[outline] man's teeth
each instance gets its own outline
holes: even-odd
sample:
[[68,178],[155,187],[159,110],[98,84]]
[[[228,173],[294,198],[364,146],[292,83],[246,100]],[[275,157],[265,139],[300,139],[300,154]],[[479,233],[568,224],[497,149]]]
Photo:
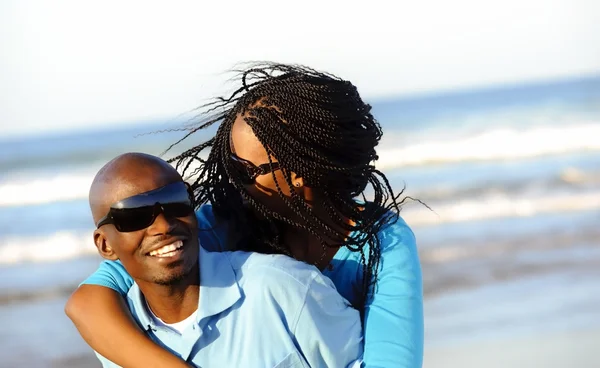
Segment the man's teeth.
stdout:
[[176,252],[176,250],[177,250],[183,246],[183,241],[179,240],[171,244],[167,245],[166,245],[160,248],[149,253],[150,256],[167,257],[173,256]]

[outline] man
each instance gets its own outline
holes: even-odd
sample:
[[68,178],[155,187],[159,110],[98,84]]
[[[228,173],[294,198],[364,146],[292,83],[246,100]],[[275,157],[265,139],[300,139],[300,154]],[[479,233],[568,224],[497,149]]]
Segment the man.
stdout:
[[[127,296],[129,309],[140,326],[156,342],[195,366],[210,367],[346,367],[358,362],[362,354],[362,332],[359,314],[337,292],[330,281],[315,268],[285,256],[238,252],[209,253],[199,246],[198,227],[189,191],[178,172],[166,162],[154,156],[138,153],[128,153],[113,159],[97,173],[90,190],[90,205],[97,228],[94,232],[94,240],[99,252],[106,259],[119,261],[135,281]],[[98,354],[105,368],[117,366]]]

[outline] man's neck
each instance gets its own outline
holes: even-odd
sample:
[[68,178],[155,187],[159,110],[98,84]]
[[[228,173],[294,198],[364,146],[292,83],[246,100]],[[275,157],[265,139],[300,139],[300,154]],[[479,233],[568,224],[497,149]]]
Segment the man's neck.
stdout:
[[144,296],[148,305],[151,309],[152,313],[166,323],[174,323],[182,321],[196,311],[198,307],[199,297],[199,271],[197,265],[185,278],[176,283],[169,285],[160,285],[155,283],[137,282],[140,290]]

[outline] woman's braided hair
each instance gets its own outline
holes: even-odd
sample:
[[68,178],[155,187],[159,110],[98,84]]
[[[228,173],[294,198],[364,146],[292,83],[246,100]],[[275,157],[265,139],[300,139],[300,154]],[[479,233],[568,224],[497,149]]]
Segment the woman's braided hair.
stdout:
[[[219,98],[204,107],[210,116],[205,122],[188,128],[189,132],[169,149],[199,130],[220,122],[215,136],[169,160],[183,171],[183,177],[192,177],[191,184],[197,206],[210,202],[217,217],[230,221],[234,229],[242,235],[241,241],[232,246],[236,249],[263,252],[291,253],[280,239],[279,225],[283,223],[305,230],[321,241],[324,256],[326,247],[343,245],[351,251],[361,253],[365,299],[376,280],[381,252],[379,234],[382,226],[396,221],[403,201],[399,201],[400,193],[395,195],[385,175],[372,164],[378,157],[375,150],[382,135],[381,127],[371,114],[371,106],[363,102],[355,86],[346,80],[302,66],[264,63],[254,65],[240,72],[241,86],[227,98]],[[271,210],[249,195],[232,165],[231,158],[230,134],[235,119],[241,115],[269,154],[276,158],[286,179],[284,183],[278,183],[273,175],[279,194],[295,215],[292,219]],[[321,193],[326,200],[321,204],[329,216],[328,222],[318,217],[304,199],[291,190],[291,197],[286,197],[281,190],[282,185],[292,186],[290,171],[302,177],[307,186]],[[370,185],[372,198],[366,201],[365,192]],[[211,150],[206,158],[201,155],[207,148]]]

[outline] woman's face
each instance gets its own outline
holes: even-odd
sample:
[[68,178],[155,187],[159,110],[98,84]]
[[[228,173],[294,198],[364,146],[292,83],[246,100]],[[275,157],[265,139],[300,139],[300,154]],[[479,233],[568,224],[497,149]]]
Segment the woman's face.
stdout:
[[[253,132],[251,127],[245,122],[241,115],[238,115],[232,127],[231,136],[231,149],[237,158],[242,159],[234,164],[243,167],[243,161],[246,161],[245,165],[257,167],[261,165],[266,164],[265,168],[269,169],[269,157],[265,148],[260,142]],[[286,197],[291,197],[291,189],[286,182],[282,170],[278,169],[271,172],[256,176],[255,180],[251,183],[245,184],[246,189],[254,199],[266,206],[271,210],[283,214],[289,210],[278,193],[277,184]],[[273,163],[277,162],[276,157],[270,156]],[[294,182],[294,175],[292,175],[292,182]]]

